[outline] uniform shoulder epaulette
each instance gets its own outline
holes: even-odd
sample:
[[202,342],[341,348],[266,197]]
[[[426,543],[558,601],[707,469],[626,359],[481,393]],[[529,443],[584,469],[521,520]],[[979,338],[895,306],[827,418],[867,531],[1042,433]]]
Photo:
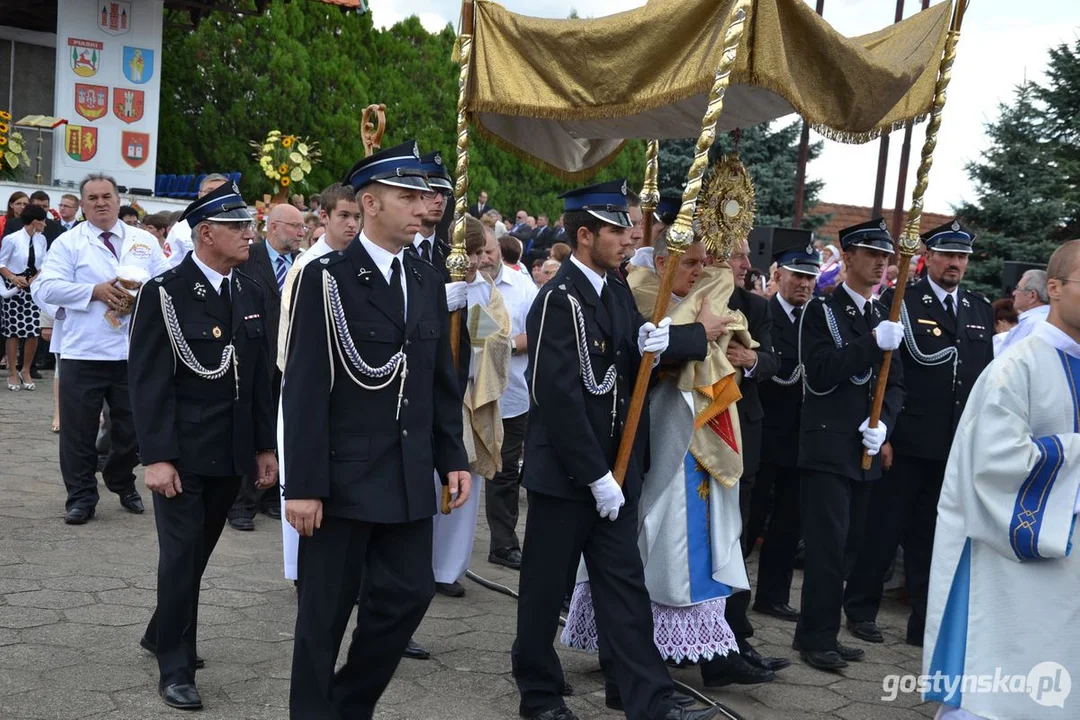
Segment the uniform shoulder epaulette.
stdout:
[[153,278],[153,281],[159,284],[164,285],[180,277],[177,266],[167,270],[163,273]]
[[333,251],[320,257],[314,259],[308,263],[304,268],[305,272],[312,268],[318,268],[314,272],[320,271],[324,268],[333,266],[345,260],[345,254],[337,251]]
[[974,297],[981,300],[991,306],[994,303],[989,298],[982,293],[977,291],[969,290],[965,290],[966,294]]

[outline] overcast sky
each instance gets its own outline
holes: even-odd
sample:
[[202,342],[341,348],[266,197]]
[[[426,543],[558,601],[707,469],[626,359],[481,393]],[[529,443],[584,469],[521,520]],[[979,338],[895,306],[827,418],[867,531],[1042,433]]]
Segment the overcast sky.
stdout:
[[[1026,78],[1040,82],[1044,77],[1048,49],[1063,42],[1072,43],[1080,34],[1080,2],[1076,0],[972,0],[964,24],[925,203],[927,211],[948,212],[951,205],[976,198],[963,167],[988,147],[983,125],[996,117],[998,102],[1010,100],[1014,87]],[[878,141],[858,146],[827,141],[822,157],[810,165],[809,176],[824,180],[823,201],[872,206],[879,148]],[[849,36],[863,34],[892,23],[897,3],[893,0],[825,0],[824,17],[840,32]],[[375,24],[385,27],[415,13],[429,29],[438,29],[451,22],[456,26],[461,3],[450,0],[369,0]],[[598,17],[645,4],[642,0],[505,0],[502,4],[514,12],[536,16],[563,18],[574,8],[584,17]],[[894,205],[902,132],[892,138],[884,207]],[[926,123],[917,127],[913,137],[912,160],[904,206],[908,207]],[[905,0],[906,16],[921,8],[920,0]]]

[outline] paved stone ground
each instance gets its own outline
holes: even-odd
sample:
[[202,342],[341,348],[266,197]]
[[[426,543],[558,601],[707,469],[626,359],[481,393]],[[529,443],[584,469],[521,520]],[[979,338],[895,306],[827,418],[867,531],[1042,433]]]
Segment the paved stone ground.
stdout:
[[[151,720],[179,715],[161,704],[156,692],[156,663],[136,644],[155,603],[156,538],[152,514],[134,516],[121,509],[116,497],[104,489],[95,520],[77,528],[62,523],[64,495],[57,459],[57,437],[49,432],[52,382],[48,378],[34,391],[0,395],[0,718],[7,720],[40,719]],[[294,589],[282,577],[278,524],[260,516],[255,533],[238,533],[227,528],[206,572],[201,596],[199,652],[208,662],[197,678],[207,709],[199,716],[208,720],[287,719],[288,684],[295,605]],[[513,600],[466,580],[465,599],[436,598],[416,637],[435,655],[429,662],[403,661],[375,716],[384,720],[470,719],[516,718],[517,696],[509,670],[508,652],[514,634],[516,607]],[[871,646],[845,636],[844,641],[867,649],[867,660],[837,674],[822,673],[797,661],[772,684],[710,693],[746,718],[915,720],[933,716],[935,708],[912,696],[881,703],[883,676],[896,673],[920,673],[920,652],[902,643],[906,609],[891,600],[882,616],[887,644]],[[567,703],[585,720],[620,717],[603,706],[602,681],[595,658],[582,652],[559,650],[576,693]],[[758,648],[766,654],[796,657],[790,648],[793,625],[755,614]],[[480,527],[472,569],[487,578],[516,588],[517,574],[486,563],[486,527]],[[676,678],[700,689],[700,677],[694,669],[673,671]]]

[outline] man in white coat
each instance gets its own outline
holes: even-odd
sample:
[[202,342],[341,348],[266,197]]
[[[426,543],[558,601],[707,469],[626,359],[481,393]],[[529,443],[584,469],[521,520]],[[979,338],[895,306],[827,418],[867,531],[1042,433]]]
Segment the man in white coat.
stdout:
[[1080,626],[1077,622],[1076,588],[1080,587],[1080,558],[1070,554],[1077,512],[1080,508],[1080,250],[1080,240],[1073,240],[1055,251],[1047,268],[1050,317],[983,372],[973,389],[953,443],[938,508],[923,659],[923,697],[943,703],[938,720],[1032,720],[1078,716],[1080,699],[1068,697],[1073,676],[1080,678]]

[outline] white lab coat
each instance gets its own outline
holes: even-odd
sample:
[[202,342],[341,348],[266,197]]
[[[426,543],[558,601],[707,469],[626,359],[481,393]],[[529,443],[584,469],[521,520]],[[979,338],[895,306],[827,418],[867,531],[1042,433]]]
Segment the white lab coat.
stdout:
[[57,306],[56,318],[64,322],[64,359],[115,361],[127,359],[128,347],[127,339],[130,316],[122,316],[120,327],[114,328],[106,319],[107,305],[92,299],[93,286],[116,278],[119,266],[135,266],[145,268],[153,278],[170,269],[157,241],[149,232],[118,222],[109,230],[113,235],[112,242],[119,252],[119,259],[111,253],[99,238],[102,231],[87,221],[62,234],[54,241],[40,275],[30,288],[36,303]]
[[165,243],[162,248],[163,254],[167,253],[166,260],[171,267],[176,267],[193,248],[192,229],[186,220],[179,220],[168,232]]

